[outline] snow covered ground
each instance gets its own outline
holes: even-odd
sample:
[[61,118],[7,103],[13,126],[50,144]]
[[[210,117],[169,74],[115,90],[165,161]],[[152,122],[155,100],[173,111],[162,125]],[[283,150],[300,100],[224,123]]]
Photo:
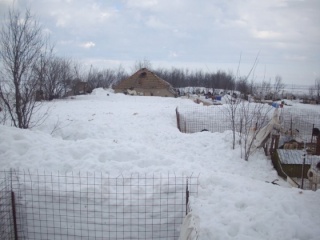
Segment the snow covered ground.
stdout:
[[[171,98],[128,96],[97,88],[91,95],[79,96],[72,99],[56,100],[45,104],[51,111],[44,124],[31,130],[24,130],[6,126],[0,126],[0,164],[2,169],[12,168],[66,172],[79,171],[100,172],[114,176],[136,173],[172,173],[180,175],[200,174],[199,196],[191,198],[193,213],[199,217],[200,239],[244,239],[301,240],[320,239],[320,191],[315,192],[293,188],[280,179],[279,186],[269,183],[279,178],[270,161],[264,155],[262,150],[255,153],[248,162],[240,158],[240,149],[231,150],[231,132],[218,133],[202,132],[191,134],[182,134],[176,127],[175,107],[189,107],[195,104],[191,100]],[[301,107],[300,103],[293,103],[293,107]],[[314,106],[318,111],[320,106]]]

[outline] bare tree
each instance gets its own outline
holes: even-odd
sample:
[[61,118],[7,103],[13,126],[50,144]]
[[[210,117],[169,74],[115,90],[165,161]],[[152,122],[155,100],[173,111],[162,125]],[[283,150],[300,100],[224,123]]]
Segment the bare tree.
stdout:
[[[230,118],[231,127],[232,131],[232,139],[233,137],[232,145],[232,149],[235,149],[236,139],[237,124],[236,120],[237,110],[241,100],[240,96],[237,96],[236,92],[233,89],[232,94],[226,96],[227,102],[227,106],[226,108],[227,114]],[[241,60],[241,54],[240,56],[236,78],[239,79],[240,66]]]
[[[241,146],[242,156],[247,162],[252,152],[253,146],[254,141],[257,135],[268,120],[268,112],[270,111],[270,107],[267,105],[254,103],[238,98],[234,95],[232,96],[227,96],[227,101],[226,110],[227,114],[230,119],[231,126],[233,134],[233,141],[232,148],[235,149],[236,137],[236,132],[240,133],[239,134],[239,142]],[[241,55],[237,71],[236,82],[236,89],[242,93],[245,94],[249,93],[249,86],[247,81],[251,74],[253,74],[255,68],[258,61],[258,54],[253,65],[247,76],[241,78],[239,75],[240,64],[241,60]],[[254,84],[252,80],[252,89]]]
[[24,128],[28,128],[32,126],[31,118],[33,114],[39,106],[35,100],[36,93],[39,83],[34,72],[34,67],[40,58],[47,41],[42,32],[42,30],[39,24],[27,9],[24,16],[18,11],[9,10],[8,17],[8,21],[1,30],[0,39],[0,53],[3,69],[1,73],[0,93],[0,97],[4,104],[9,114],[12,123],[15,127]]
[[115,78],[112,84],[115,84],[124,79],[128,78],[128,75],[125,70],[123,66],[122,65],[118,65],[120,66],[115,70]]
[[[238,120],[239,129],[240,145],[242,146],[241,151],[242,149],[242,157],[248,162],[249,158],[253,151],[254,142],[257,136],[260,132],[262,128],[266,125],[269,120],[268,116],[271,109],[273,108],[268,105],[257,103],[251,103],[248,101],[240,101],[240,105],[237,109]],[[252,73],[255,69],[258,62],[259,53],[258,53],[253,65],[247,76],[244,80],[247,80]]]
[[271,82],[269,81],[262,81],[261,86],[259,90],[260,101],[261,100],[267,99],[265,100],[267,100],[271,98],[272,96],[272,91]]
[[73,62],[73,69],[72,73],[74,78],[77,79],[82,79],[86,78],[84,76],[86,75],[83,69],[84,69],[84,67],[81,63],[77,62]]
[[236,81],[236,90],[240,92],[245,96],[247,96],[250,91],[250,87],[246,78],[241,78]]
[[0,124],[5,124],[7,120],[8,115],[7,110],[7,109],[1,99],[0,100]]
[[317,101],[320,102],[320,78],[317,78],[315,81],[315,93],[317,97]]
[[308,90],[309,91],[309,95],[312,99],[313,98],[316,90],[314,86],[310,86]]
[[115,71],[111,69],[107,69],[101,70],[91,69],[88,75],[87,81],[91,88],[91,89],[100,88],[109,88],[114,82],[116,78],[115,73]]
[[248,162],[249,158],[253,151],[254,142],[257,136],[261,130],[270,120],[269,115],[270,110],[271,111],[272,107],[266,104],[252,103],[245,101],[241,101],[238,111],[239,117],[239,131],[240,143],[242,146],[242,157]]
[[44,93],[45,99],[50,100],[54,98],[60,98],[66,95],[66,93],[71,86],[71,81],[73,77],[71,64],[70,60],[58,57],[51,56],[47,61],[44,79],[42,85],[42,89]]
[[278,98],[281,91],[283,91],[283,90],[285,86],[285,85],[282,81],[282,77],[279,75],[278,74],[275,78],[274,85],[274,91],[273,100],[275,100],[275,98]]
[[241,100],[242,101],[240,97],[239,98],[233,90],[232,93],[230,95],[226,95],[225,100],[226,98],[226,104],[227,102],[225,109],[227,115],[230,119],[232,134],[233,141],[232,142],[232,149],[235,149],[236,141],[236,136],[238,121],[237,123],[237,118],[238,108],[240,104]]
[[149,60],[146,58],[142,59],[144,60],[136,61],[133,67],[132,72],[135,72],[142,68],[146,68],[150,70],[152,69],[152,65],[150,61],[151,60]]

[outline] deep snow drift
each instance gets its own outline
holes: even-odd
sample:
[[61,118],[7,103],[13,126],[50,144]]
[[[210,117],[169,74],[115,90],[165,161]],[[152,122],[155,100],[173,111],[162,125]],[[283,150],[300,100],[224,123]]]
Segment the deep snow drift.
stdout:
[[231,132],[218,133],[202,132],[191,134],[180,133],[176,126],[175,107],[192,107],[195,103],[187,99],[129,96],[97,88],[91,95],[74,97],[73,99],[57,100],[44,104],[50,108],[50,114],[44,124],[31,130],[23,130],[0,125],[0,163],[3,169],[13,168],[67,172],[80,171],[100,172],[113,175],[137,173],[172,173],[180,175],[200,174],[199,196],[191,199],[193,211],[200,218],[200,239],[279,239],[284,240],[301,239],[320,239],[320,191],[315,192],[293,188],[280,179],[280,186],[271,184],[272,181],[279,178],[270,161],[264,155],[262,150],[255,153],[247,162],[240,158],[240,149],[231,150]]

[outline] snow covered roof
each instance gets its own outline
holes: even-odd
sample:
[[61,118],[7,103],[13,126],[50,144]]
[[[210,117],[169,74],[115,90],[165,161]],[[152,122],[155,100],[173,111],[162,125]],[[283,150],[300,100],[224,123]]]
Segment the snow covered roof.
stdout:
[[[295,150],[289,149],[291,150],[283,149],[279,149],[277,150],[280,161],[283,164],[303,164],[303,157],[305,153],[305,151],[301,150]],[[310,155],[306,155],[305,164],[314,165],[319,161],[320,161],[320,157],[318,156]]]

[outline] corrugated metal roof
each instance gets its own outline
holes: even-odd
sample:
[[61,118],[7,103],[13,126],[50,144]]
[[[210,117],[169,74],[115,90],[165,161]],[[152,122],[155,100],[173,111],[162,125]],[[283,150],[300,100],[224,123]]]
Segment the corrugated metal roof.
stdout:
[[[284,164],[303,164],[303,157],[305,153],[305,151],[301,150],[291,150],[281,149],[277,149],[278,155],[281,163]],[[306,155],[305,164],[315,165],[316,163],[320,161],[320,156],[308,155]]]

